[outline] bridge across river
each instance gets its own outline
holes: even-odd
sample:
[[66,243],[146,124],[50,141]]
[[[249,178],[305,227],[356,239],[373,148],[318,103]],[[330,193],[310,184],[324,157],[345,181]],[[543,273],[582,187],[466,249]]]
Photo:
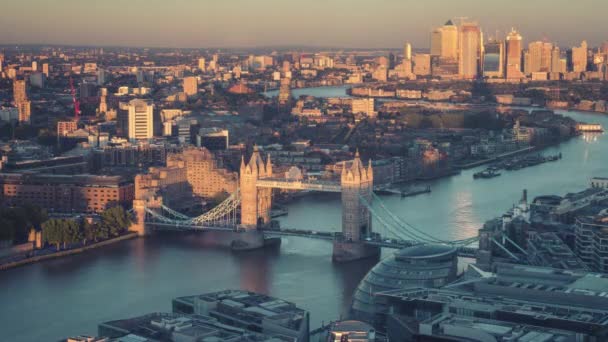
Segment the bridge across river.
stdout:
[[[237,192],[213,209],[197,217],[189,217],[164,205],[160,196],[156,196],[146,201],[134,201],[134,210],[142,220],[143,230],[198,231],[219,232],[225,244],[238,245],[240,249],[262,247],[266,238],[275,237],[296,237],[331,241],[334,249],[333,259],[337,261],[348,261],[378,255],[381,248],[399,249],[421,244],[447,244],[457,247],[461,256],[474,258],[475,248],[465,247],[475,242],[477,237],[454,241],[448,241],[437,238],[413,226],[387,209],[380,198],[373,193],[373,170],[371,164],[364,167],[357,153],[350,166],[344,165],[339,181],[307,178],[296,171],[283,178],[275,176],[272,171],[272,164],[269,157],[264,163],[256,148],[248,164],[242,161],[241,165],[239,187]],[[270,219],[273,189],[292,190],[307,190],[341,193],[343,215],[341,230],[336,232],[322,232],[311,230],[280,228],[273,225]],[[372,215],[382,226],[372,231]],[[371,205],[374,200],[379,203],[380,207]]]

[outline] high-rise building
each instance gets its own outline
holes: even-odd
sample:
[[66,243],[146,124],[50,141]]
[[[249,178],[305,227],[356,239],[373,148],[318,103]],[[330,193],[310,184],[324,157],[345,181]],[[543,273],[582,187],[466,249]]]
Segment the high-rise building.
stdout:
[[106,80],[106,73],[105,69],[99,68],[97,71],[97,85],[102,86],[105,84]]
[[552,57],[553,45],[554,44],[545,42],[542,46],[540,69],[541,72],[549,72],[551,71],[552,61]]
[[540,71],[541,63],[541,59],[543,43],[539,41],[529,43],[528,48],[528,57],[529,55],[528,67],[525,74],[529,74]]
[[184,93],[188,96],[196,95],[198,92],[198,82],[197,78],[193,76],[188,76],[190,77],[185,77],[183,80],[183,89]]
[[362,99],[353,99],[351,103],[351,110],[353,114],[358,114],[362,113],[368,116],[369,117],[375,117],[376,115],[374,104],[375,102],[373,98],[366,98]]
[[551,65],[550,72],[558,73],[562,72],[560,64],[561,60],[561,53],[559,47],[555,45],[552,49],[551,52]]
[[444,26],[436,28],[431,33],[431,56],[438,56],[443,58],[456,59],[458,58],[458,28],[449,19]]
[[138,99],[134,99],[129,102],[128,109],[128,138],[132,140],[138,140],[151,139],[153,136],[153,116],[154,106],[152,102],[148,100]]
[[576,72],[583,72],[587,70],[588,56],[588,46],[586,41],[583,41],[580,47],[573,47],[570,54],[569,53],[570,58],[569,65],[571,71]]
[[19,122],[25,122],[29,124],[31,115],[31,102],[28,100],[26,80],[22,80],[14,79],[13,84],[13,91],[14,105],[18,108],[19,116]]
[[435,28],[431,33],[431,43],[430,52],[431,56],[440,56],[441,54],[442,33],[442,29],[440,26],[439,28]]
[[19,122],[25,123],[29,123],[30,122],[31,114],[31,101],[27,100],[28,101],[23,101],[15,104],[18,109],[19,115]]
[[430,54],[416,54],[413,58],[414,65],[413,69],[413,73],[418,76],[425,76],[430,75],[431,71],[430,69],[431,67],[431,58]]
[[503,41],[497,40],[489,40],[485,45],[484,49],[483,68],[483,73],[484,77],[495,78],[502,78],[504,75],[504,45]]
[[[47,63],[43,63],[42,68],[42,72],[48,79],[49,75],[49,64]],[[1,71],[1,66],[0,69]]]
[[203,72],[207,71],[206,70],[206,62],[205,58],[199,58],[198,61],[198,69]]
[[473,79],[478,77],[479,73],[481,55],[482,45],[482,34],[479,26],[475,23],[464,23],[460,26],[458,43],[459,49],[458,48],[459,56],[459,76],[465,79]]
[[458,28],[449,20],[442,28],[441,57],[445,58],[458,59]]
[[27,91],[26,80],[19,80],[15,79],[13,82],[13,98],[15,103],[23,102],[28,100]]
[[406,42],[404,46],[404,50],[403,52],[404,56],[404,60],[411,60],[412,56],[412,47],[410,43],[408,42]]
[[522,68],[521,63],[522,55],[522,36],[516,31],[513,28],[507,36],[506,41],[506,79],[517,79],[522,78]]
[[291,79],[289,78],[285,78],[281,80],[279,91],[278,102],[278,103],[280,107],[286,107],[284,108],[290,107],[292,98],[291,91]]

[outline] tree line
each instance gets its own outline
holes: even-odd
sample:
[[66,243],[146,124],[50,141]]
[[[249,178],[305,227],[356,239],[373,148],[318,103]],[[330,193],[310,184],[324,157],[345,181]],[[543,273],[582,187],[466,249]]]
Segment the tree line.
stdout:
[[10,241],[14,244],[18,244],[27,242],[29,233],[32,228],[40,229],[43,222],[47,221],[48,218],[46,210],[30,205],[25,205],[21,207],[11,208],[5,207],[0,209],[0,241]]
[[131,223],[131,220],[127,212],[122,207],[118,206],[106,210],[100,214],[100,220],[96,222],[91,223],[86,220],[64,219],[52,219],[48,220],[42,224],[42,238],[44,243],[55,245],[57,250],[70,244],[79,243],[85,245],[88,243],[106,239],[118,236],[127,231]]

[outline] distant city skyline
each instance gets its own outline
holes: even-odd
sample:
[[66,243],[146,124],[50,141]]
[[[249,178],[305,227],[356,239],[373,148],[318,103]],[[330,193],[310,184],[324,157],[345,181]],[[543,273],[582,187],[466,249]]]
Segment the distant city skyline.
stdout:
[[478,0],[447,1],[443,0],[411,1],[387,0],[311,0],[307,2],[286,2],[282,0],[255,0],[210,1],[178,0],[170,2],[158,0],[145,0],[92,2],[72,0],[23,0],[5,4],[0,15],[0,44],[55,44],[78,45],[212,48],[282,46],[301,46],[355,48],[400,48],[406,40],[411,42],[414,49],[430,48],[430,31],[448,20],[464,16],[479,23],[484,32],[484,39],[494,36],[497,31],[502,40],[513,26],[522,34],[524,41],[545,40],[566,47],[577,45],[584,39],[592,46],[599,46],[605,39],[608,26],[603,15],[608,9],[608,2],[593,0],[538,0],[532,1],[516,0],[501,3]]

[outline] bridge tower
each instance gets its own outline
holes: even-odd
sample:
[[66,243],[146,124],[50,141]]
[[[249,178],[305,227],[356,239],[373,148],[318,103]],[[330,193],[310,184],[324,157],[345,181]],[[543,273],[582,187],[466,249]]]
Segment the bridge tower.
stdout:
[[257,188],[257,179],[272,177],[272,164],[269,155],[265,164],[256,145],[248,163],[246,164],[243,156],[240,168],[240,185],[241,207],[241,225],[247,229],[256,229],[257,227],[266,225],[270,223],[270,212],[272,204],[272,188]]
[[342,238],[334,242],[333,255],[334,261],[350,261],[379,255],[380,251],[378,247],[370,246],[365,244],[365,239],[372,236],[372,229],[371,216],[369,210],[362,204],[361,197],[370,204],[372,200],[373,184],[373,170],[371,164],[371,159],[366,169],[361,160],[358,150],[350,168],[343,166],[341,177],[342,224]]

